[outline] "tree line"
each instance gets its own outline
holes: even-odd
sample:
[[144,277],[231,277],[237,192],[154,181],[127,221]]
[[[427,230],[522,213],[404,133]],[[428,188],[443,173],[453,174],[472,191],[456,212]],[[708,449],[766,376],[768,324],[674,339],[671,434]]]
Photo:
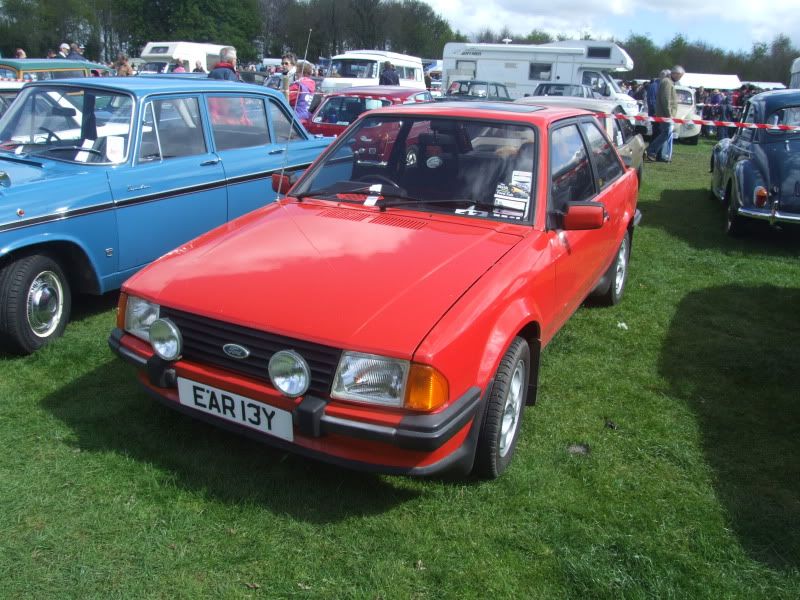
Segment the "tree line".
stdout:
[[[86,57],[96,60],[111,60],[120,52],[136,57],[146,42],[178,40],[230,44],[237,48],[240,59],[250,61],[263,56],[279,56],[288,49],[313,61],[351,49],[369,48],[389,50],[429,58],[441,58],[445,42],[455,41],[500,42],[509,38],[514,43],[543,43],[567,38],[539,30],[517,35],[507,27],[497,32],[488,28],[475,32],[459,32],[422,0],[240,0],[233,2],[202,0],[0,0],[0,53],[12,57],[15,48],[24,48],[29,57],[45,57],[48,49],[57,49],[60,43],[77,41],[86,45]],[[738,74],[742,80],[777,81],[788,83],[790,62],[800,54],[786,35],[778,34],[769,42],[756,43],[749,51],[726,51],[701,41],[689,41],[680,34],[660,47],[645,35],[631,33],[625,40],[614,40],[629,52],[634,61],[634,70],[624,76],[630,78],[651,78],[660,70],[679,63],[691,72]]]

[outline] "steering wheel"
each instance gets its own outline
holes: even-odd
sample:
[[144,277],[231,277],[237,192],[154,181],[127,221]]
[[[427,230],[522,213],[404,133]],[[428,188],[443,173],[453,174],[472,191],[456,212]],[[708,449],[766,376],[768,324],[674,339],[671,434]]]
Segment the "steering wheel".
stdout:
[[44,131],[49,135],[46,139],[45,143],[50,143],[53,139],[56,141],[61,141],[61,140],[57,134],[53,131],[52,130],[42,126],[38,130]]
[[406,191],[399,185],[388,177],[378,174],[369,174],[358,178],[357,181],[362,181],[366,183],[384,183],[390,186],[396,190],[402,195],[407,195]]

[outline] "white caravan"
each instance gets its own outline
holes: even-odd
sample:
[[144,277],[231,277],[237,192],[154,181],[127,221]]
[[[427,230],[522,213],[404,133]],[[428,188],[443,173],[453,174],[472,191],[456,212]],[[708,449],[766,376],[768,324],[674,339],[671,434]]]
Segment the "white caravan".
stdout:
[[790,72],[790,81],[789,88],[800,88],[800,57],[799,57],[793,61]]
[[470,78],[494,81],[506,85],[513,99],[532,94],[539,83],[585,84],[590,86],[601,95],[618,101],[627,114],[636,115],[639,111],[636,101],[622,92],[612,78],[611,74],[629,71],[633,68],[633,60],[622,47],[610,42],[578,40],[555,42],[537,45],[465,43],[447,43],[444,48],[443,62],[444,66],[443,78],[445,90],[451,80]]
[[210,71],[219,60],[223,48],[233,48],[232,46],[178,41],[179,42],[150,42],[146,44],[140,56],[145,61],[138,73],[157,73],[172,72],[178,60],[182,63],[187,72],[192,71],[198,60],[206,71]]
[[339,89],[355,86],[378,85],[380,74],[386,61],[392,62],[398,75],[400,85],[417,89],[425,89],[422,64],[421,58],[396,53],[377,50],[354,50],[332,57],[328,72],[321,85],[321,91],[326,93]]

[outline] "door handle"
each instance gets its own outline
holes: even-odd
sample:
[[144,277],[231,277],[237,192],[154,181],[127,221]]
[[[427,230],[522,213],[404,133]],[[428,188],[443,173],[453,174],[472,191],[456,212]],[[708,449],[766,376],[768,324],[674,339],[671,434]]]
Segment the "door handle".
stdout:
[[218,164],[221,160],[218,158],[213,158],[215,159],[210,159],[202,162],[201,161],[200,166],[210,166]]
[[284,148],[280,148],[278,149],[274,149],[269,151],[268,154],[271,155],[275,155],[283,153],[285,150]]

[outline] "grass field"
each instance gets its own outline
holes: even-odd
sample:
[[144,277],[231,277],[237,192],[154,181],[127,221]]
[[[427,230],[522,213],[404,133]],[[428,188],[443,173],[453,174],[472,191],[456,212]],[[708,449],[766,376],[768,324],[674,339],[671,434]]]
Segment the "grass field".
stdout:
[[[643,222],[634,239],[629,286],[624,301],[613,309],[583,308],[544,351],[539,405],[526,409],[521,440],[511,469],[497,481],[411,479],[355,473],[284,454],[183,417],[151,401],[134,383],[133,370],[112,356],[105,342],[114,321],[114,298],[78,299],[76,318],[63,339],[32,357],[0,356],[0,598],[224,597],[296,598],[799,598],[800,590],[800,236],[772,231],[733,241],[722,234],[723,210],[707,196],[710,143],[677,147],[672,165],[647,164],[640,199]],[[574,442],[590,445],[586,456],[566,452]]]

